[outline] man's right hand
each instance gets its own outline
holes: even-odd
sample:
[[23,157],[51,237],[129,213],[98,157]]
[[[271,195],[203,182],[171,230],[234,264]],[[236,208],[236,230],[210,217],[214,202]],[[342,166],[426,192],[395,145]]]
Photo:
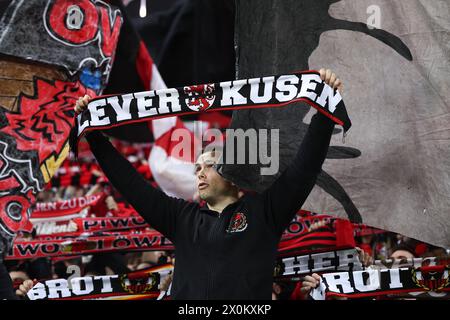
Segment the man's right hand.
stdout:
[[78,99],[74,108],[74,110],[76,114],[77,115],[81,113],[86,109],[89,102],[92,98],[88,95],[83,96],[85,97],[81,97]]

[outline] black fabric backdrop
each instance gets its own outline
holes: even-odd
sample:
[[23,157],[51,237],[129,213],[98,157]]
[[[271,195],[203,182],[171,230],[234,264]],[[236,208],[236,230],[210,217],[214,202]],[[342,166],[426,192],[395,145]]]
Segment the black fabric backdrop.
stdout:
[[[178,87],[186,85],[209,83],[231,80],[235,78],[234,24],[235,16],[234,1],[226,0],[159,0],[155,1],[147,1],[147,18],[139,18],[139,11],[140,1],[133,1],[125,8],[128,16],[145,43],[163,79],[168,87]],[[196,116],[185,116],[182,120],[194,120]],[[223,114],[231,116],[231,112],[223,112]]]

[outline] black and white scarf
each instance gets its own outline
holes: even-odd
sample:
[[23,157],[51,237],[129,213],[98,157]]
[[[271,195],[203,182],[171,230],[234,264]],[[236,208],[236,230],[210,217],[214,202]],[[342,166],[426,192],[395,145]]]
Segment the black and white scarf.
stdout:
[[203,112],[211,112],[223,110],[234,110],[252,108],[281,107],[295,102],[304,101],[343,127],[345,133],[352,126],[340,93],[329,86],[322,81],[317,71],[303,71],[295,74],[280,75],[207,84],[189,86],[117,95],[101,96],[91,100],[86,110],[75,118],[75,124],[71,131],[70,140],[71,149],[77,156],[77,140],[88,131],[106,129],[131,123],[140,122],[171,116],[178,116]]
[[52,279],[36,283],[33,287],[27,294],[28,299],[33,300],[74,300],[97,299],[118,299],[125,300],[148,299],[156,299],[161,295],[160,286],[161,281],[173,271],[173,264],[163,264],[145,269],[132,272],[127,274],[115,275],[72,277],[68,279]]
[[446,292],[450,291],[450,276],[449,278],[450,265],[438,265],[434,266],[424,266],[417,268],[411,267],[403,268],[381,269],[374,268],[361,271],[326,273],[322,274],[322,278],[318,287],[311,291],[310,295],[315,300],[323,300],[329,296],[334,296],[350,298],[372,297],[381,295],[398,294],[414,292]]
[[317,252],[313,252],[306,254],[301,254],[289,253],[280,255],[276,262],[274,277],[278,279],[300,279],[305,275],[315,273],[338,271],[338,270],[343,271],[362,270],[363,267],[359,259],[358,251],[354,248],[350,248],[346,249]]

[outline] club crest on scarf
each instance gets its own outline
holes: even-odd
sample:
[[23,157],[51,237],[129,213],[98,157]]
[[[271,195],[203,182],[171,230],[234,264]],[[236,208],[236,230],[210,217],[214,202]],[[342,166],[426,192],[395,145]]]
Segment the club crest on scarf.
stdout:
[[438,292],[450,285],[450,280],[449,275],[450,265],[445,266],[443,265],[439,265],[437,266],[430,266],[412,269],[412,278],[415,284],[423,288],[428,291],[434,291]]
[[241,232],[245,230],[246,229],[248,225],[247,223],[247,219],[244,213],[238,212],[240,213],[235,213],[232,217],[229,225],[226,231],[229,233]]
[[186,94],[190,97],[185,100],[187,105],[191,110],[196,111],[204,111],[210,108],[213,104],[215,100],[215,89],[214,84],[204,84],[200,85],[187,86],[183,88],[185,94]]
[[151,291],[156,289],[159,281],[159,274],[155,274],[135,275],[130,274],[130,275],[125,274],[120,276],[120,282],[123,289],[131,294],[138,294],[147,293]]

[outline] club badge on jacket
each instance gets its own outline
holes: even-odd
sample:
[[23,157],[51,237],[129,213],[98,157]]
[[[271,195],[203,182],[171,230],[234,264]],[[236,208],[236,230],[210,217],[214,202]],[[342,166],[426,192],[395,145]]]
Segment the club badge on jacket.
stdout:
[[236,212],[238,213],[234,213],[232,217],[229,225],[226,231],[229,233],[241,232],[245,230],[246,229],[248,225],[247,223],[247,219],[244,213],[240,212]]

